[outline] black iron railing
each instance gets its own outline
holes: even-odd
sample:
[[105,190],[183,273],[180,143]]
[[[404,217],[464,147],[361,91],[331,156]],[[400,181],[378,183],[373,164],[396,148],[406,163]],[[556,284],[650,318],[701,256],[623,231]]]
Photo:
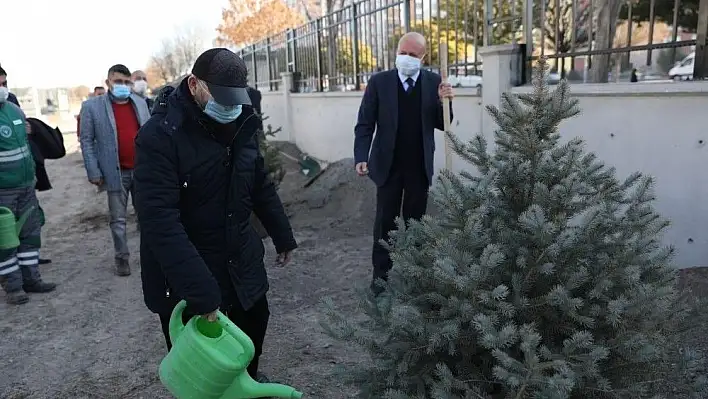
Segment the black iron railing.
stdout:
[[[428,67],[436,69],[440,58],[438,51],[440,42],[447,42],[449,72],[451,76],[482,75],[482,64],[476,50],[484,45],[511,43],[532,43],[526,46],[526,59],[530,64],[540,56],[549,57],[554,73],[572,80],[602,82],[628,79],[634,69],[640,79],[663,79],[676,77],[669,73],[677,63],[688,62],[686,57],[699,50],[696,56],[701,62],[705,46],[698,45],[706,36],[699,33],[699,2],[708,4],[707,0],[375,0],[356,2],[315,20],[244,47],[239,50],[249,67],[251,84],[262,90],[282,90],[281,72],[293,72],[296,92],[360,90],[372,73],[393,67],[398,40],[407,31],[420,31],[427,39],[429,52],[424,61]],[[614,2],[617,8],[611,9],[607,5]],[[615,21],[611,28],[609,21]]]

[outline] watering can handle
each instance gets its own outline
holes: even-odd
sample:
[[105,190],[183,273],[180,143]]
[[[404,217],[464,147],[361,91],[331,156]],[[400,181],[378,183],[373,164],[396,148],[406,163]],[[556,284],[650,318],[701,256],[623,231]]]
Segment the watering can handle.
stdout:
[[250,337],[239,328],[221,312],[217,310],[217,323],[242,346],[244,352],[238,357],[239,366],[245,369],[249,365],[255,354],[255,347]]
[[[245,369],[249,365],[255,354],[255,347],[250,337],[237,327],[221,312],[217,310],[217,321],[226,333],[232,336],[242,347],[244,351],[238,358],[239,366]],[[183,313],[187,306],[186,301],[182,300],[174,307],[169,324],[169,331],[170,339],[173,345],[184,330],[185,326],[182,320]]]
[[184,329],[185,327],[182,320],[183,311],[185,310],[187,305],[186,301],[182,300],[175,306],[172,312],[171,317],[169,323],[169,332],[170,340],[173,345]]

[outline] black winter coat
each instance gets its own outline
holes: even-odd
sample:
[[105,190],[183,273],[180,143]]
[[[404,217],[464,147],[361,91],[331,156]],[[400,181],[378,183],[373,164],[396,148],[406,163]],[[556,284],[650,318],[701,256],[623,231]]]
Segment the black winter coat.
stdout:
[[219,142],[204,120],[204,115],[195,105],[185,81],[166,98],[158,97],[151,119],[141,128],[136,139],[136,166],[134,170],[135,204],[141,229],[141,262],[144,299],[148,308],[156,313],[169,312],[179,299],[185,299],[191,312],[201,315],[239,302],[247,310],[268,291],[268,281],[263,259],[264,251],[263,242],[250,223],[250,214],[254,211],[272,238],[278,254],[297,248],[287,216],[273,184],[268,180],[256,135],[260,120],[251,107],[244,106],[242,114],[231,125],[237,133],[230,147]]
[[36,184],[35,189],[39,191],[46,191],[52,188],[46,169],[45,164],[45,159],[60,159],[66,155],[62,134],[59,128],[52,128],[42,121],[35,118],[26,118],[31,126],[32,134],[29,135],[29,144],[35,163]]

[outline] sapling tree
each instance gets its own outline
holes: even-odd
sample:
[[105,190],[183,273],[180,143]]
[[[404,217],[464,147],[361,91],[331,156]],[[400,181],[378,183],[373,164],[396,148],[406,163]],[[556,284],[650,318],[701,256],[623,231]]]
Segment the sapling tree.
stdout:
[[265,128],[258,131],[259,147],[262,155],[263,155],[266,167],[270,178],[277,187],[282,181],[285,175],[285,171],[279,149],[270,142],[269,138],[273,139],[282,129],[282,127],[273,128],[273,126],[269,124],[265,125],[265,121],[270,117],[260,114]]
[[[274,138],[283,129],[280,127],[274,128],[269,124],[264,124],[268,117],[261,114],[259,115],[262,119],[265,129],[261,129],[257,132],[258,136],[260,151],[264,158],[265,166],[269,177],[276,187],[280,185],[286,173],[281,157],[280,150],[269,141],[269,138]],[[268,234],[264,227],[255,214],[251,214],[251,223],[261,238],[266,238]]]
[[614,168],[604,165],[595,154],[585,151],[582,139],[561,137],[560,122],[579,114],[578,101],[569,96],[569,86],[564,80],[551,92],[545,82],[546,61],[540,61],[532,94],[504,95],[499,108],[487,107],[497,124],[492,152],[485,137],[480,135],[465,144],[450,133],[455,153],[473,166],[474,172],[442,172],[433,196],[440,215],[406,225],[400,220],[389,244],[394,266],[383,295],[362,294],[361,315],[343,314],[328,300],[324,327],[332,337],[362,346],[371,361],[345,369],[347,381],[359,385],[361,398],[425,398],[446,399],[489,398],[652,398],[661,388],[673,393],[668,397],[706,397],[705,378],[695,372],[702,359],[689,350],[677,357],[677,334],[695,309],[684,301],[677,287],[677,272],[670,263],[674,249],[661,245],[661,233],[669,224],[653,210],[653,178],[636,173],[618,180]]

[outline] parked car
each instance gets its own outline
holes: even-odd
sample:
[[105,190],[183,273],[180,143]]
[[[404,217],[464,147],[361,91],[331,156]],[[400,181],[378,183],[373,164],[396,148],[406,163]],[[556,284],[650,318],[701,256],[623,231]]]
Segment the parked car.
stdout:
[[669,74],[669,78],[675,81],[688,80],[692,80],[693,78],[694,63],[695,57],[695,53],[694,51],[682,60],[676,63],[674,67],[670,69]]
[[482,85],[482,77],[477,75],[459,76],[453,76],[448,76],[448,82],[452,87],[473,88],[480,88]]

